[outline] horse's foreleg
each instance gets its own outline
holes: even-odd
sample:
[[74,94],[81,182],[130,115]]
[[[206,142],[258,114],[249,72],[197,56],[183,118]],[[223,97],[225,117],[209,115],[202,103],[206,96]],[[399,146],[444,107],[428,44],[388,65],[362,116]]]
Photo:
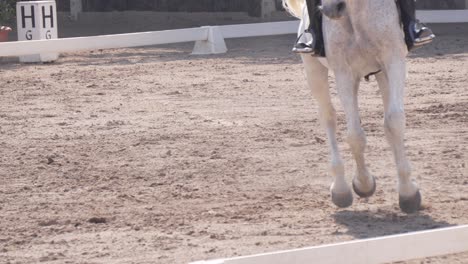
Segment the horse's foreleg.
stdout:
[[357,167],[356,174],[353,180],[353,188],[360,197],[369,197],[373,195],[376,189],[376,182],[373,176],[371,176],[367,169],[364,156],[367,141],[366,140],[366,136],[362,128],[358,105],[358,90],[359,80],[350,74],[343,73],[343,74],[338,73],[336,76],[337,80],[337,84],[338,94],[346,115],[347,129],[347,141],[351,149]]
[[340,156],[336,134],[336,111],[332,104],[329,88],[328,79],[328,69],[319,63],[317,59],[307,55],[303,57],[306,75],[307,83],[318,105],[320,123],[325,130],[327,136],[331,157],[330,174],[334,177],[339,177],[344,179],[344,167],[343,162]]
[[336,206],[343,208],[352,205],[353,199],[352,192],[345,179],[344,164],[340,156],[336,134],[336,112],[331,101],[328,80],[328,69],[322,65],[320,63],[317,59],[310,56],[303,56],[308,85],[310,87],[319,107],[319,111],[320,121],[326,132],[331,156],[330,173],[334,180],[334,181],[331,187],[332,200]]
[[388,65],[386,71],[377,75],[377,80],[383,96],[385,112],[384,119],[385,133],[388,141],[392,149],[397,167],[398,176],[399,180],[398,184],[400,204],[400,208],[405,212],[409,213],[417,211],[420,207],[421,203],[421,196],[418,187],[411,179],[411,170],[409,162],[405,152],[404,141],[405,119],[404,104],[405,68],[406,66],[404,61],[399,61]]

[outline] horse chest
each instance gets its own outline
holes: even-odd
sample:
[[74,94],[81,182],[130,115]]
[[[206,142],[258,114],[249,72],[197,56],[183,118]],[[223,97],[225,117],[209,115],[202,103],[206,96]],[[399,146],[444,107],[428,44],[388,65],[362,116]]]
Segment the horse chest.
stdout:
[[328,62],[332,70],[336,71],[341,70],[351,71],[355,74],[363,76],[381,69],[381,64],[389,54],[393,53],[405,44],[401,39],[398,24],[394,23],[397,26],[391,26],[392,22],[390,17],[384,16],[385,20],[389,19],[391,22],[386,22],[375,23],[376,18],[362,15],[364,13],[355,11],[351,17],[351,15],[346,16],[339,20],[334,20],[324,17],[324,35]]
[[374,49],[371,44],[363,42],[351,42],[344,48],[330,49],[327,55],[328,64],[330,69],[334,71],[345,71],[352,72],[356,75],[364,76],[372,72],[380,70],[379,60],[378,59],[380,54],[376,54]]

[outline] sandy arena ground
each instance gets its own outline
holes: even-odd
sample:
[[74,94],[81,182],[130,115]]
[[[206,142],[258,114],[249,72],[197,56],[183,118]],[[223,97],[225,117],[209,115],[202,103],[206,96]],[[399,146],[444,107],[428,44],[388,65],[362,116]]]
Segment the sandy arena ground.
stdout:
[[[407,88],[407,145],[414,176],[422,188],[424,209],[418,214],[406,215],[398,210],[395,166],[383,133],[382,105],[375,81],[361,84],[361,119],[368,136],[367,162],[371,171],[378,179],[378,192],[369,200],[356,198],[353,207],[340,211],[331,203],[328,190],[332,179],[327,175],[328,155],[324,133],[317,122],[317,108],[305,83],[299,58],[289,52],[294,35],[228,41],[230,53],[213,56],[190,56],[191,44],[64,54],[57,63],[42,65],[23,65],[3,60],[0,70],[0,263],[184,263],[197,260],[250,254],[436,228],[468,223],[468,32],[466,23],[452,33],[440,34],[435,44],[410,54]],[[336,103],[339,117],[339,136],[349,179],[354,175],[353,162],[343,138],[345,133],[344,116],[340,106]],[[414,261],[409,263],[468,263],[468,254]]]

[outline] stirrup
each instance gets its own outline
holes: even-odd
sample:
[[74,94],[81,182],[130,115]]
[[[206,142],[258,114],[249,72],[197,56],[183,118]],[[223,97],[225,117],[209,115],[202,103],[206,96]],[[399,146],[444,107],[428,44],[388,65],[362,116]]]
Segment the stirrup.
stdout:
[[[314,48],[316,45],[316,39],[312,31],[306,30],[305,32],[300,35],[297,39],[292,51],[299,54],[309,54],[313,56],[318,56],[319,52]],[[305,41],[302,40],[305,39]]]
[[413,44],[414,47],[419,47],[429,43],[432,42],[435,37],[435,35],[430,28],[429,28],[424,24],[419,22],[419,20],[416,20],[410,24],[410,34]]
[[312,54],[314,53],[314,49],[310,46],[305,43],[296,43],[292,50],[293,52],[303,54]]

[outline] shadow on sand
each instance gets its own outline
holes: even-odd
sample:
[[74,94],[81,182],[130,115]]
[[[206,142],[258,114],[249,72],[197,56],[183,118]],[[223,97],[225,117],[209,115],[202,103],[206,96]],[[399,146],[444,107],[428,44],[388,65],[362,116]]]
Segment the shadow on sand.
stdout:
[[434,220],[431,216],[422,213],[410,215],[404,215],[398,214],[393,211],[388,211],[380,210],[376,212],[364,211],[340,211],[332,215],[336,223],[346,227],[347,231],[342,233],[360,239],[384,236],[418,231],[441,228],[453,226],[447,222]]

